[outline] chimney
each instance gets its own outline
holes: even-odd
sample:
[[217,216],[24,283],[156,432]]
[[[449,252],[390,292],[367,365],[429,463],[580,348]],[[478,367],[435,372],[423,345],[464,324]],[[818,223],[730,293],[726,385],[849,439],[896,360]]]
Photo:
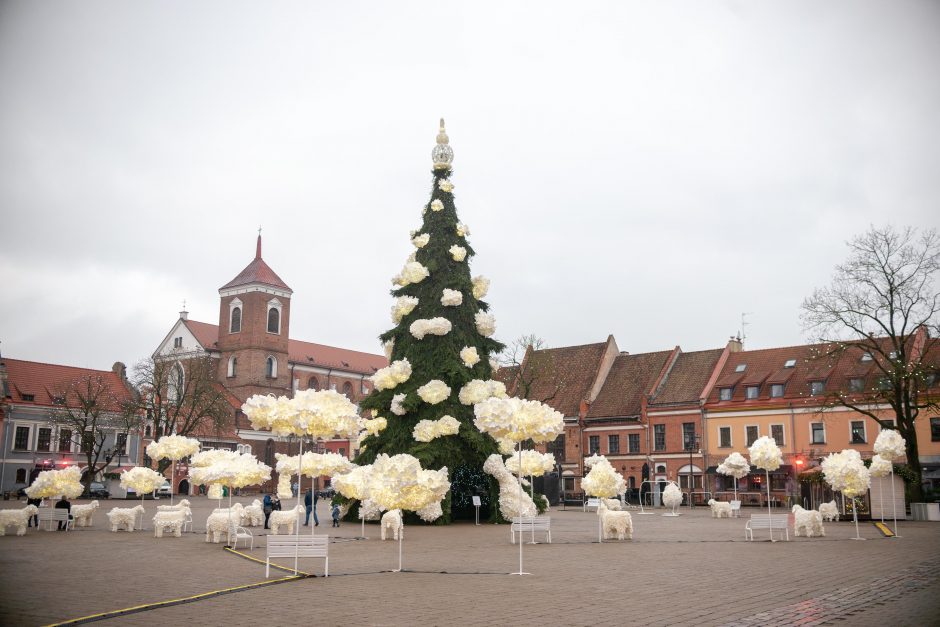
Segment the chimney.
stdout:
[[743,344],[742,339],[738,336],[731,336],[727,345],[728,350],[732,353],[741,352],[743,349]]
[[183,320],[188,320],[188,313],[189,312],[184,309],[179,312],[180,319]]
[[112,366],[111,370],[124,381],[127,377],[126,372],[126,367],[124,363],[120,362],[115,362]]

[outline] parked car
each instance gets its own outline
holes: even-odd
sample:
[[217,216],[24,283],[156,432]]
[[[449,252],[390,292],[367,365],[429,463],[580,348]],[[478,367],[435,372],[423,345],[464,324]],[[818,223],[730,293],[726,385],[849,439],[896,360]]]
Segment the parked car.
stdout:
[[106,489],[104,484],[99,482],[91,482],[89,490],[89,497],[93,498],[110,499],[110,492]]
[[319,491],[318,492],[318,497],[326,499],[332,498],[335,494],[335,490],[331,486]]
[[167,497],[171,496],[171,485],[167,480],[163,485],[159,487],[156,491],[157,496],[165,496]]

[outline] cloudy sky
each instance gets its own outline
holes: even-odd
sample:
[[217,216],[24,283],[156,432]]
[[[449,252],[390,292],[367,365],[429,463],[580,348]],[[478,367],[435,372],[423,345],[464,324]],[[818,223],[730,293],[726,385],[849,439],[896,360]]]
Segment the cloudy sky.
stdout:
[[430,192],[430,156],[439,117],[446,117],[454,158],[458,214],[472,228],[473,272],[492,277],[491,301],[502,341],[533,332],[553,346],[601,341],[612,333],[623,351],[722,347],[748,311],[747,345],[755,348],[803,342],[798,306],[846,254],[844,241],[875,223],[931,227],[940,223],[940,4],[933,2],[463,2],[43,2],[7,0],[0,4],[0,344],[4,356],[106,368],[116,360],[132,363],[150,353],[169,330],[185,298],[191,319],[218,322],[218,290],[252,259],[257,228],[263,224],[264,258],[293,289],[291,337],[379,353],[376,336],[389,327],[390,281],[412,249],[408,237]]

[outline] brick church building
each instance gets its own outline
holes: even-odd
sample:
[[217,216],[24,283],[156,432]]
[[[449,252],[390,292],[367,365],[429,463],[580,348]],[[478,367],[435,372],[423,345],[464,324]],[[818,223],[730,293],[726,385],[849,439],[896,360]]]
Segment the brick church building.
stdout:
[[[180,316],[153,354],[154,360],[175,359],[180,363],[180,372],[185,376],[185,359],[196,356],[212,358],[218,385],[224,389],[233,410],[229,428],[191,435],[200,439],[204,448],[226,448],[252,453],[273,468],[275,452],[289,452],[289,443],[273,438],[270,432],[253,430],[240,409],[242,403],[253,394],[291,395],[295,390],[314,389],[335,389],[356,403],[371,391],[371,374],[388,364],[384,356],[298,340],[290,338],[291,304],[292,290],[262,258],[262,241],[259,233],[254,259],[234,278],[219,289],[219,315],[217,324],[189,320],[187,311],[180,312]],[[318,443],[318,448],[352,456],[354,444],[344,439]],[[184,463],[178,467],[174,483],[183,493],[192,487],[185,482],[186,468]],[[152,427],[145,430],[144,446],[149,442]],[[294,443],[292,453],[296,454],[298,445]]]

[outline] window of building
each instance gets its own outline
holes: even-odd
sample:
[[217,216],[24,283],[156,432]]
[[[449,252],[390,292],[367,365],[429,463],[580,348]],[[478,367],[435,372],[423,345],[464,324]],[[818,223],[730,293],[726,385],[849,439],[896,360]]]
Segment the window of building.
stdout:
[[779,398],[784,396],[785,384],[771,384],[771,398]]
[[825,387],[825,381],[812,381],[810,384],[810,394],[813,396],[817,396],[823,394]]
[[127,443],[127,433],[118,433],[116,437],[116,441],[115,445],[116,453],[121,456],[126,455]]
[[182,348],[182,337],[175,337],[173,345],[174,349],[178,349]]
[[551,453],[554,455],[556,462],[563,462],[565,459],[565,438],[564,434],[560,434],[557,438],[547,444],[547,452]]
[[784,431],[784,426],[781,424],[774,424],[770,426],[771,436],[777,445],[778,446],[785,446]]
[[659,451],[665,450],[666,446],[666,425],[662,424],[654,425],[654,450]]
[[749,447],[759,438],[759,426],[746,426],[746,446]]
[[888,419],[881,421],[886,425],[882,428],[891,429],[895,429],[895,423],[893,419]]
[[95,440],[94,433],[90,431],[87,431],[82,434],[81,443],[81,452],[90,452],[94,451],[95,447]]
[[731,400],[732,396],[733,388],[729,387],[720,388],[719,393],[719,399],[722,401],[727,401]]
[[30,427],[26,426],[17,426],[15,431],[14,446],[14,450],[21,450],[23,451],[28,450],[30,431]]
[[15,481],[17,484],[22,483],[26,483],[26,468],[18,468],[16,472]]
[[68,429],[59,429],[59,439],[58,452],[70,452],[72,447],[72,431]]
[[[679,485],[681,490],[689,490],[690,476],[689,474],[684,473],[679,475]],[[693,490],[697,490],[702,489],[702,475],[692,475],[692,482]]]
[[620,440],[619,435],[608,435],[608,454],[616,454],[620,452]]
[[343,383],[342,393],[348,398],[353,399],[353,385],[349,382]]
[[41,428],[38,429],[37,446],[37,451],[42,451],[47,452],[51,450],[51,444],[52,428]]
[[231,356],[228,362],[227,377],[235,377],[237,373],[237,359],[235,356]]
[[719,427],[719,447],[724,448],[729,448],[732,446],[731,431],[731,426],[725,426],[723,427]]
[[746,369],[746,364],[737,364],[735,368],[735,372],[737,373],[744,372]]
[[269,356],[266,361],[266,369],[265,373],[268,378],[277,378],[277,361],[275,357]]
[[34,394],[22,394],[22,397],[23,401],[28,402],[32,402],[36,399],[35,398]]
[[866,443],[865,425],[864,421],[851,421],[851,443],[856,444],[861,444]]
[[757,399],[759,395],[759,386],[746,386],[746,399]]
[[281,302],[275,298],[269,301],[268,301],[267,324],[267,332],[275,334],[280,334]]
[[574,492],[574,477],[564,477],[564,492]]
[[241,329],[241,325],[242,311],[241,307],[236,306],[232,308],[230,318],[230,333],[238,333]]
[[882,376],[878,378],[878,386],[879,390],[884,391],[890,390],[892,386],[891,380],[886,376]]
[[66,400],[64,396],[57,395],[52,397],[53,404],[56,405],[65,405]]
[[345,456],[346,452],[346,449],[343,447],[339,447],[338,450],[338,454],[341,456]]
[[930,420],[931,437],[931,441],[935,442],[940,441],[940,417],[931,417]]
[[640,453],[640,434],[628,434],[628,449],[629,453]]
[[307,384],[307,389],[314,390],[319,390],[319,380],[315,377],[309,377]]
[[784,368],[791,368],[795,367],[797,359],[789,359],[784,363]]
[[811,423],[811,444],[826,444],[825,429],[824,423],[820,422],[815,423]]
[[940,374],[936,371],[929,371],[925,376],[925,386],[929,388],[935,386],[940,380]]
[[682,424],[683,440],[683,450],[693,450],[695,448],[695,423],[689,422]]
[[849,392],[859,393],[864,390],[864,382],[863,378],[854,377],[849,379]]
[[632,490],[636,488],[636,479],[634,476],[630,476],[627,480],[628,487],[631,491]]
[[251,445],[246,443],[247,444],[242,444],[238,445],[237,450],[240,454],[252,454],[252,449]]
[[151,437],[152,432],[152,428],[149,424],[145,428],[145,437]]
[[870,352],[866,352],[861,355],[860,361],[865,362],[869,362],[873,360],[872,354]]
[[600,440],[600,436],[589,436],[589,455],[598,454],[600,453],[600,446],[599,444]]

